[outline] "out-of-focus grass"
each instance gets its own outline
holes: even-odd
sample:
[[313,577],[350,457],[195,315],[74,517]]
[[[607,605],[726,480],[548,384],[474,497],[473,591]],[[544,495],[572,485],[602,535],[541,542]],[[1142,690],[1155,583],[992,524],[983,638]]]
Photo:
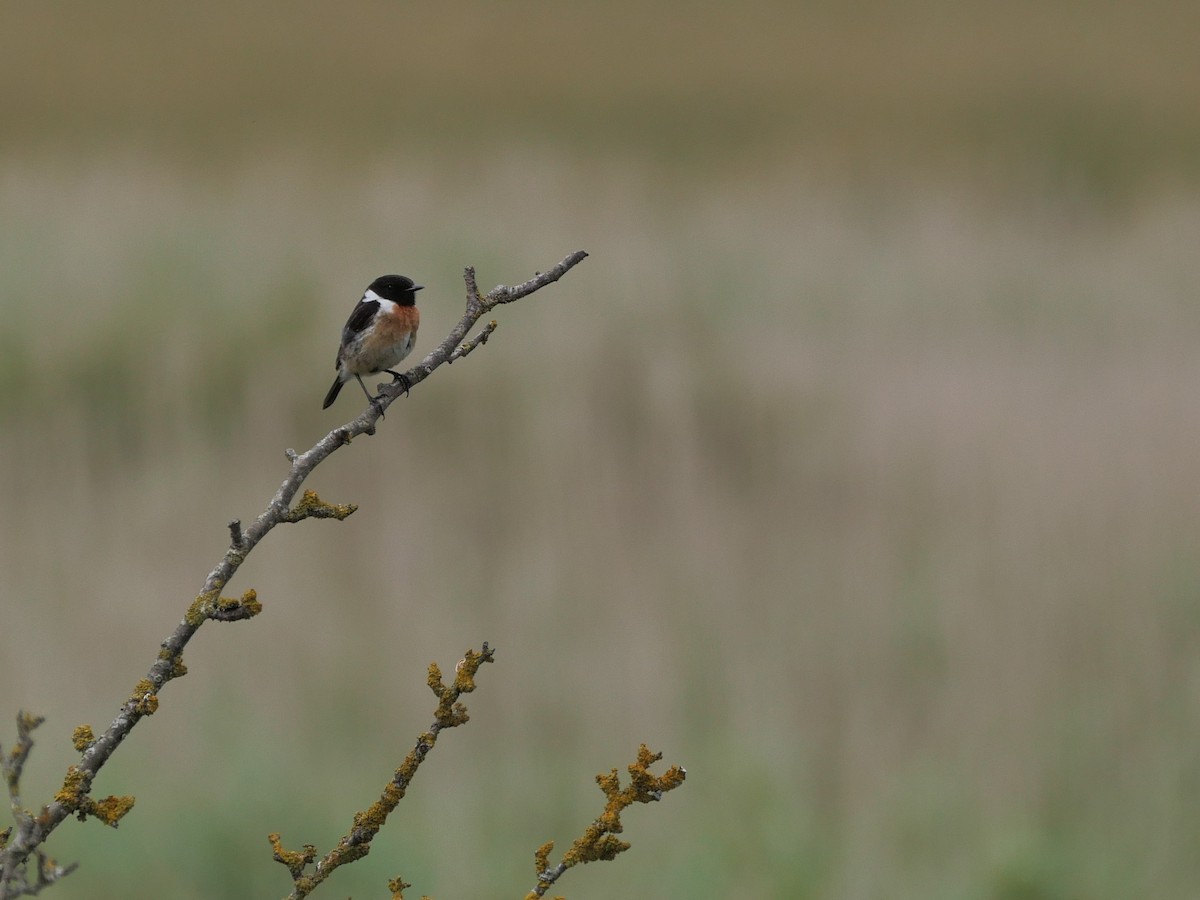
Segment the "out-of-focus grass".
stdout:
[[0,98],[7,144],[40,152],[103,148],[133,139],[189,159],[212,178],[229,159],[273,153],[301,139],[307,149],[324,153],[331,168],[356,165],[385,147],[397,147],[404,158],[468,154],[516,135],[593,154],[616,150],[684,170],[711,165],[798,159],[870,179],[886,179],[914,165],[935,173],[962,166],[1003,167],[1015,159],[1076,183],[1117,191],[1156,180],[1163,170],[1197,175],[1200,129],[1190,111],[1200,107],[1200,68],[1194,64],[1194,37],[1200,26],[1195,5],[1156,0],[1144,4],[919,0],[903,3],[665,2],[650,5],[626,2],[406,5],[365,0],[333,6],[317,3],[207,4],[202,8],[117,1],[99,6],[81,2],[9,5],[0,35]]
[[458,317],[463,264],[477,264],[482,286],[519,280],[581,246],[593,257],[550,290],[501,313],[495,340],[396,406],[378,435],[337,453],[309,486],[362,507],[346,524],[308,523],[272,535],[229,590],[257,587],[267,611],[255,622],[206,629],[186,656],[189,668],[103,774],[96,790],[140,797],[118,832],[68,823],[51,850],[85,866],[55,891],[59,897],[241,897],[283,893],[264,835],[328,846],[372,798],[430,716],[424,669],[488,638],[500,651],[469,701],[472,723],[446,735],[369,858],[337,876],[340,894],[375,895],[397,871],[433,896],[522,892],[531,882],[532,850],[549,837],[568,843],[601,807],[591,775],[624,764],[643,740],[690,769],[684,789],[628,816],[629,855],[567,876],[570,896],[1029,898],[1186,896],[1197,882],[1197,509],[1188,489],[1200,445],[1195,170],[1200,73],[1192,63],[1195,12],[1181,5],[927,4],[581,5],[415,9],[378,4],[143,9],[130,4],[10,7],[0,34],[0,309],[0,684],[5,702],[49,715],[24,784],[27,804],[49,797],[73,756],[67,736],[79,721],[103,728],[224,548],[228,518],[256,515],[284,474],[284,447],[301,449],[358,408],[352,392],[322,413],[338,328],[368,278],[399,269],[424,281],[421,353]]

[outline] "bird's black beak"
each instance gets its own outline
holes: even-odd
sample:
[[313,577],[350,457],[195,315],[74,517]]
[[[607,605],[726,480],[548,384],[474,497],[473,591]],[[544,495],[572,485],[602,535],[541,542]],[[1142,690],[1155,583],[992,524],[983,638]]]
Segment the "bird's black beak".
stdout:
[[424,286],[420,285],[415,285],[410,289],[414,292],[424,289]]

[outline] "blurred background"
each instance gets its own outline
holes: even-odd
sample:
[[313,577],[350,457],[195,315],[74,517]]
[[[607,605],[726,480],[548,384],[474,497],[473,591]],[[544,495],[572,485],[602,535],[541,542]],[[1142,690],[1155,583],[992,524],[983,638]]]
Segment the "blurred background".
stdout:
[[381,898],[396,873],[432,896],[522,896],[533,884],[533,849],[552,837],[563,850],[602,809],[593,775],[631,762],[641,741],[689,769],[684,788],[624,817],[633,848],[614,863],[573,870],[555,890],[573,897],[979,898],[1013,900],[1191,896],[1200,880],[1200,508],[1195,499],[1200,448],[1200,69],[1195,52],[1200,6],[1169,2],[645,3],[212,3],[196,7],[114,2],[5,5],[0,26],[0,564],[0,742],[11,744],[20,707],[48,716],[25,776],[24,803],[48,801],[70,763],[73,726],[106,727],[227,546],[227,521],[257,516],[286,473],[285,447],[302,450],[363,408],[354,389],[323,413],[340,326],[371,278],[400,271],[425,284],[416,361],[444,337],[463,309],[462,267],[476,265],[481,287],[520,282],[582,247],[592,256],[555,286],[500,312],[493,341],[396,404],[377,434],[335,454],[306,485],[361,510],[344,523],[308,522],[274,531],[225,593],[256,587],[266,611],[251,623],[206,626],[184,655],[189,668],[101,774],[95,792],[138,796],[120,830],[66,822],[49,850],[82,868],[51,892],[57,898],[271,898],[291,887],[265,836],[327,849],[376,795],[433,714],[424,670],[490,640],[498,662],[482,672],[467,727],[446,733],[367,859],[336,874],[325,895]]

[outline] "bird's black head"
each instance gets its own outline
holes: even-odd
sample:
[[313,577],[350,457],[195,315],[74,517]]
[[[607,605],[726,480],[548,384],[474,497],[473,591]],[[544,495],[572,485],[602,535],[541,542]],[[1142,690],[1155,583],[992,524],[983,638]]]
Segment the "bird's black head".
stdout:
[[368,289],[383,298],[401,305],[415,305],[415,292],[421,290],[423,286],[415,284],[412,279],[406,276],[392,274],[378,277],[370,284]]

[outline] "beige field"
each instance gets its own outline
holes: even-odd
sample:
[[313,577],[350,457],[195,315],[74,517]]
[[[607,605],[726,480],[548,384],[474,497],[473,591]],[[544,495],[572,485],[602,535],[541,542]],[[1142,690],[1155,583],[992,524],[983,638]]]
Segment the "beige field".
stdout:
[[468,701],[472,722],[444,736],[368,858],[336,874],[324,896],[382,897],[396,873],[432,897],[520,897],[533,885],[533,849],[551,837],[564,848],[602,808],[593,775],[629,762],[642,741],[689,769],[682,789],[625,817],[632,849],[615,862],[572,870],[554,890],[569,897],[1062,900],[1191,896],[1200,882],[1200,574],[1196,460],[1200,460],[1200,182],[1194,16],[1165,3],[1141,16],[1069,3],[1008,7],[930,3],[889,6],[660,4],[466,6],[452,14],[367,3],[191,13],[46,4],[5,12],[0,52],[0,331],[0,743],[11,744],[18,708],[47,715],[22,791],[28,806],[50,798],[71,761],[74,725],[106,726],[226,547],[228,520],[256,516],[286,473],[286,459],[362,409],[354,390],[322,413],[341,321],[371,277],[397,270],[424,282],[419,355],[437,343],[462,311],[462,266],[476,265],[482,287],[521,281],[580,247],[592,256],[557,285],[499,313],[494,339],[393,406],[378,434],[338,451],[309,481],[327,500],[361,505],[350,520],[281,527],[255,552],[227,594],[255,587],[266,611],[251,623],[206,626],[185,654],[188,669],[102,773],[96,792],[138,796],[120,830],[66,822],[49,849],[82,868],[46,896],[186,899],[284,896],[290,886],[265,837],[328,848],[374,797],[432,715],[424,671],[488,640],[499,652]]

